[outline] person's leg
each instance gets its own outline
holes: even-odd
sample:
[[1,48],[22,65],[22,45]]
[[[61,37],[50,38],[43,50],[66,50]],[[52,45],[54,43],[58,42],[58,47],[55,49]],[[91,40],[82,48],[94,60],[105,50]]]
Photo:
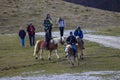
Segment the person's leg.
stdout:
[[32,36],[30,34],[29,37],[30,46],[32,46]]
[[24,47],[25,46],[24,39],[21,39],[22,47]]
[[52,32],[51,34],[52,29],[49,29],[50,38],[52,38]]
[[63,31],[64,27],[61,27],[61,38],[63,35]]
[[33,35],[32,40],[33,38],[32,43],[33,47],[35,44],[35,35]]
[[46,48],[48,51],[49,47],[49,41],[46,41]]
[[74,51],[74,56],[76,56],[77,50],[75,45],[72,45],[73,53]]
[[59,27],[60,33],[60,37],[62,33],[61,32],[61,27]]

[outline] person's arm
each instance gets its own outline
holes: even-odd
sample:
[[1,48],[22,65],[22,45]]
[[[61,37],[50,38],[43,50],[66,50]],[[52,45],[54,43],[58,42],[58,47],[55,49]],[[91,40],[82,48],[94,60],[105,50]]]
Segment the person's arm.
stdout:
[[83,36],[83,32],[81,31],[80,37],[82,40]]
[[74,36],[77,36],[77,30],[74,31]]

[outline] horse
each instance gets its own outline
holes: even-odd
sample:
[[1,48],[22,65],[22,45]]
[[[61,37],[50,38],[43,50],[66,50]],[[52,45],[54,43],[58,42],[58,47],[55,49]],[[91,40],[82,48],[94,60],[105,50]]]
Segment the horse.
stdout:
[[[78,52],[79,59],[82,59],[83,60],[83,46],[82,45],[84,44],[82,42],[81,39],[79,38],[79,36],[76,36],[76,40],[77,40],[77,52]],[[79,53],[79,52],[81,52]],[[80,53],[81,53],[81,54]],[[79,55],[80,54],[80,55]]]
[[[49,44],[49,48],[48,51],[49,49],[48,59],[51,60],[51,54],[54,49],[56,54],[56,55],[58,59],[60,58],[58,54],[58,44],[61,43],[63,45],[65,42],[65,38],[63,37],[56,37],[58,38],[54,38],[50,40]],[[33,56],[35,56],[35,59],[40,59],[38,58],[43,59],[42,55],[44,49],[45,51],[46,49],[46,44],[45,40],[37,40],[35,45],[34,50]],[[40,50],[40,54],[39,52]]]
[[[76,58],[76,61],[78,64],[79,65],[78,53],[77,52],[75,56],[74,53],[74,52],[71,45],[69,44],[67,44],[65,48],[65,53],[67,58],[70,63],[70,64],[74,66],[74,62]],[[73,60],[73,58],[74,58],[74,59]]]

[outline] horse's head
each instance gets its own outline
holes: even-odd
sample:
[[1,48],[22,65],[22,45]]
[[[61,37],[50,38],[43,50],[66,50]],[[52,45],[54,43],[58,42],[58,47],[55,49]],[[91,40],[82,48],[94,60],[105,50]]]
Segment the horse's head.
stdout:
[[81,42],[81,40],[79,36],[76,36],[77,43]]
[[65,48],[65,53],[67,57],[69,53],[69,52],[72,47],[70,44],[67,44]]
[[65,37],[60,37],[60,43],[63,45],[65,42]]

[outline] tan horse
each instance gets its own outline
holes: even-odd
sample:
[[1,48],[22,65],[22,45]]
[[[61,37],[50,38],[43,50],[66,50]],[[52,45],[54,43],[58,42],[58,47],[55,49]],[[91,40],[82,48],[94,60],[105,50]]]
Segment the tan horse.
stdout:
[[79,66],[78,54],[77,52],[75,56],[74,53],[74,52],[71,45],[69,44],[67,44],[65,48],[65,53],[67,58],[71,65],[74,65],[75,59]]
[[81,40],[78,35],[76,38],[78,44],[77,45],[77,52],[80,60],[81,58],[83,61],[83,48],[82,44],[83,45]]
[[[58,45],[59,43],[64,44],[65,40],[64,37],[58,37],[60,38],[55,38],[51,39],[50,43],[49,44],[49,52],[48,59],[51,60],[51,54],[54,49],[55,51],[57,58],[59,58],[58,52],[57,48],[58,50]],[[42,55],[44,49],[45,51],[46,49],[46,42],[43,40],[38,40],[35,45],[34,50],[34,52],[33,57],[34,55],[36,59],[40,59],[38,58],[43,59]],[[40,54],[39,52],[40,50]]]

